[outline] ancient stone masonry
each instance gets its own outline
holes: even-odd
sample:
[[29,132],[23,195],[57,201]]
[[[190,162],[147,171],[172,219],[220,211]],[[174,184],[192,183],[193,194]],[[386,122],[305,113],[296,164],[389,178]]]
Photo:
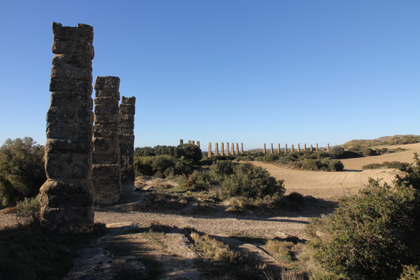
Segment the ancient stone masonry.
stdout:
[[211,147],[211,142],[209,142],[208,147],[208,157],[210,158],[212,156]]
[[200,149],[200,141],[197,141],[196,144]]
[[273,143],[271,143],[271,153],[273,153]]
[[215,156],[218,156],[218,143],[215,143],[215,153],[214,151]]
[[318,148],[318,144],[316,144],[316,151],[317,153],[319,149]]
[[278,153],[280,153],[280,144],[278,144]]
[[291,147],[291,151],[293,154],[294,150],[294,145],[292,143]]
[[298,143],[298,152],[302,151],[301,150],[300,147],[300,143]]
[[236,153],[239,154],[239,146],[237,142],[236,145]]
[[241,153],[243,153],[243,143],[241,143]]
[[229,156],[229,142],[226,142],[226,155]]
[[134,191],[135,174],[134,169],[133,163],[134,149],[134,123],[135,107],[136,97],[123,97],[119,106],[119,121],[120,119],[119,128],[120,128],[119,135],[120,162],[121,172],[121,177],[122,191],[127,192]]
[[330,147],[328,142],[327,147],[327,151],[330,152]]
[[231,143],[231,155],[235,155],[234,143]]
[[96,203],[102,205],[108,205],[115,204],[119,199],[121,191],[121,177],[119,147],[119,108],[118,104],[120,99],[119,89],[120,81],[118,77],[107,76],[103,77],[97,76],[94,86],[96,95],[95,100],[95,114],[93,130],[93,157],[92,180],[95,188],[96,196]]
[[285,144],[285,154],[287,154],[287,144]]
[[92,131],[93,115],[92,110],[93,104],[91,96],[92,92],[92,60],[94,56],[93,39],[93,27],[79,23],[77,27],[64,27],[59,23],[53,22],[53,42],[52,51],[55,55],[52,61],[51,79],[50,84],[51,100],[46,119],[47,123],[45,155],[45,165],[47,180],[40,189],[41,195],[41,223],[52,230],[66,230],[92,229],[94,222],[93,202],[94,198],[94,188],[91,181],[92,163]]
[[264,143],[263,153],[266,154],[266,143]]
[[183,139],[180,139],[180,145],[183,145]]
[[224,156],[224,142],[221,142],[221,146],[220,153],[221,151],[221,156]]

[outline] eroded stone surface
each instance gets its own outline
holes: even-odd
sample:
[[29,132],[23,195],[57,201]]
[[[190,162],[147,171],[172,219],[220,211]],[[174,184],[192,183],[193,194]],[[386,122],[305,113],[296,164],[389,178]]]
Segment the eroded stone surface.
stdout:
[[121,103],[119,106],[119,117],[120,121],[119,126],[120,129],[119,138],[120,164],[121,168],[121,176],[122,192],[129,192],[134,191],[135,174],[134,169],[133,163],[134,151],[134,123],[135,107],[136,97],[124,97],[123,95]]
[[119,90],[120,78],[111,76],[97,76],[94,87],[96,92],[95,103],[95,122],[93,130],[93,160],[92,181],[94,185],[96,193],[96,203],[102,205],[108,205],[116,203],[120,197],[121,189],[121,175],[119,149],[119,107],[118,105],[120,97]]
[[93,204],[94,192],[91,180],[92,160],[92,125],[93,121],[92,104],[92,60],[94,56],[94,49],[92,45],[93,37],[93,28],[88,25],[80,24],[76,27],[64,27],[59,23],[53,22],[53,45],[52,50],[55,55],[52,61],[51,80],[50,84],[51,98],[50,106],[47,112],[47,140],[45,154],[45,167],[48,180],[43,185],[40,189],[41,195],[41,223],[52,230],[69,230],[92,229],[94,220]]

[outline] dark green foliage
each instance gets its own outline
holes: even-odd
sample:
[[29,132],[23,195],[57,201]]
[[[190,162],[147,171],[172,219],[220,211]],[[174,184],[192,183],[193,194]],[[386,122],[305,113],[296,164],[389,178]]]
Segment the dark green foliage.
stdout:
[[330,161],[329,165],[329,169],[332,171],[343,171],[344,169],[344,165],[341,161],[335,160],[331,160],[333,161]]
[[420,217],[420,204],[419,181],[420,175],[419,160],[416,154],[416,165],[411,165],[406,170],[407,176],[397,178],[396,183],[393,188],[385,184],[381,186],[378,181],[371,179],[368,186],[364,189],[360,190],[358,195],[345,198],[341,201],[338,207],[332,214],[313,220],[307,229],[307,233],[310,237],[309,245],[313,248],[314,258],[319,263],[327,270],[350,279],[397,279],[402,272],[404,265],[417,265],[420,261],[420,225],[418,221]]
[[278,160],[279,156],[278,154],[270,153],[271,154],[267,154],[263,157],[263,161],[266,162],[273,162],[277,160]]
[[336,159],[340,159],[344,157],[345,152],[344,148],[337,146],[338,147],[334,147],[331,151],[332,158]]
[[369,148],[365,148],[361,150],[363,151],[362,152],[364,156],[371,156],[376,155],[376,153],[373,149]]
[[164,178],[177,175],[186,175],[190,173],[192,168],[190,163],[186,161],[179,160],[175,158],[168,155],[161,155],[159,156],[136,157],[134,161],[134,167],[137,174],[147,176],[154,176]]
[[196,163],[200,161],[202,157],[202,153],[201,149],[197,146],[192,144],[182,144],[184,145],[179,145],[175,148],[174,152],[176,157],[194,161]]
[[44,147],[35,143],[31,137],[26,137],[23,139],[18,138],[14,140],[8,139],[0,149],[0,206],[8,206],[22,200],[26,197],[34,197],[39,193],[39,189],[46,180],[46,176],[44,166]]
[[157,145],[159,146],[155,146],[153,149],[156,156],[163,155],[175,156],[175,149],[177,149],[173,146]]
[[363,166],[362,165],[362,169],[373,169],[388,168],[402,169],[401,170],[408,168],[410,164],[408,163],[396,161],[394,161],[390,162],[386,161],[381,164],[377,163],[368,164]]
[[16,207],[18,208],[17,217],[27,218],[29,222],[39,222],[40,220],[40,200],[41,196],[39,193],[36,197],[32,198],[26,198],[22,201],[18,202]]
[[144,156],[155,156],[155,153],[153,148],[151,147],[141,147],[143,148],[136,147],[134,151],[134,157]]

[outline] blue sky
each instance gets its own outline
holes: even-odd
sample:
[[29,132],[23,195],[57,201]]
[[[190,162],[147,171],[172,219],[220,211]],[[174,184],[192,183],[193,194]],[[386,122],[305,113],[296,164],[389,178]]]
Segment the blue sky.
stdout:
[[8,138],[31,136],[40,144],[45,144],[46,115],[50,98],[49,87],[52,53],[52,21],[59,22],[66,26],[76,26],[79,22],[93,26],[95,55],[93,62],[93,76],[117,76],[121,78],[120,92],[122,96],[133,96],[137,98],[135,121],[135,146],[178,145],[179,139],[200,141],[205,151],[209,142],[244,143],[245,148],[257,148],[269,143],[294,145],[301,144],[338,145],[353,139],[368,139],[397,134],[419,134],[420,74],[420,1],[363,1],[299,0],[295,1],[193,0],[106,1],[0,1],[0,145]]

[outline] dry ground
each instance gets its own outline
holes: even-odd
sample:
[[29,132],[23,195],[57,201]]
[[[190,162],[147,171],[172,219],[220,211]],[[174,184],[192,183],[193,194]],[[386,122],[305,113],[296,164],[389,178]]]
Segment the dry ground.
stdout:
[[298,192],[304,195],[311,195],[318,198],[332,199],[349,194],[353,194],[357,193],[359,189],[363,187],[367,184],[369,177],[376,179],[382,178],[385,182],[390,183],[393,181],[398,171],[391,169],[362,170],[362,166],[372,163],[381,163],[388,161],[413,162],[414,153],[420,153],[420,143],[412,144],[388,146],[383,146],[392,149],[400,147],[406,150],[405,151],[377,156],[341,160],[345,166],[345,171],[341,172],[305,171],[283,168],[270,164],[259,162],[252,162],[253,164],[267,169],[273,177],[285,180],[286,194],[293,192]]

